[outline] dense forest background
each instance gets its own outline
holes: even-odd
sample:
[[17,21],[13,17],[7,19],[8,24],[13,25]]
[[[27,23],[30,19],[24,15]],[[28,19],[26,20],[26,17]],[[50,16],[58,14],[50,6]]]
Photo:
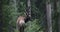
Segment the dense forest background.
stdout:
[[[24,32],[60,32],[60,0],[30,0],[30,3],[31,7],[30,6],[31,10],[31,21],[28,21],[26,24],[25,22],[26,28],[25,26]],[[0,32],[19,32],[16,28],[16,23],[18,16],[25,15],[24,13],[27,11],[24,11],[28,8],[26,7],[27,3],[29,0],[0,0]]]

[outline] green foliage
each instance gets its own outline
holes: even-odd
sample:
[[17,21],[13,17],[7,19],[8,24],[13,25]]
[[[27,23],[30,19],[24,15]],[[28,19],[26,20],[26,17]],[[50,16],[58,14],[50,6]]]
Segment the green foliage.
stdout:
[[26,26],[25,31],[26,32],[38,32],[38,31],[41,27],[40,25],[39,27],[38,20],[39,19],[36,19],[31,22],[30,20],[28,23],[26,23],[27,28]]
[[[26,2],[27,0],[21,0],[19,1],[19,0],[2,0],[2,10],[3,10],[3,22],[4,24],[2,29],[3,29],[3,32],[9,32],[9,25],[11,25],[11,26],[15,27],[15,28],[13,29],[14,30],[14,32],[20,32],[17,29],[15,29],[16,28],[16,21],[18,16],[25,15],[24,13],[25,13],[25,10],[26,10]],[[46,7],[45,7],[45,2],[46,2],[46,0],[31,0],[31,14],[32,14],[32,21],[28,21],[25,25],[27,26],[25,27],[25,32],[43,32],[44,28],[43,28],[45,24],[44,24],[44,20],[45,18],[44,17],[45,17],[45,9]],[[52,21],[53,21],[53,31],[56,31],[57,28],[56,28],[58,26],[56,25],[57,24],[56,21],[58,21],[58,17],[60,12],[60,6],[58,8],[57,12],[56,11],[52,11],[53,13],[52,13]],[[53,3],[54,1],[52,0],[53,2],[50,3]],[[53,10],[54,8],[51,9]],[[59,4],[60,5],[60,4]]]
[[[15,1],[17,0],[6,0],[7,1],[3,0],[3,9],[4,21],[5,27],[6,25],[5,29],[6,28],[4,31],[8,32],[10,30],[8,28],[9,24],[15,27],[16,27],[16,21],[18,16],[23,15],[24,15],[26,8],[26,0],[21,0],[19,3],[18,1],[19,5],[18,3],[17,5]],[[41,27],[43,26],[40,26],[40,19],[42,22],[41,18],[44,19],[42,18],[43,14],[41,12],[44,10],[40,11],[40,9],[38,9],[35,3],[37,0],[35,0],[33,1],[32,1],[31,5],[32,3],[31,9],[32,7],[32,17],[33,21],[30,21],[26,23],[26,25],[25,32],[37,32],[42,31]],[[16,32],[19,30],[15,29],[13,30]],[[8,1],[9,1],[9,2],[8,3]],[[41,15],[42,15],[42,16],[41,17]],[[7,24],[5,24],[5,23],[6,23]]]

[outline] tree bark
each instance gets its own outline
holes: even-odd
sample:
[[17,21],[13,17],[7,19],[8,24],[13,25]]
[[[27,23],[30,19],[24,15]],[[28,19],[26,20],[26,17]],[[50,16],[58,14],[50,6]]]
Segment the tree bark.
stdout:
[[0,0],[0,32],[4,32],[3,31],[2,27],[3,29],[3,23],[2,16],[3,18],[2,7],[2,0]]
[[[57,24],[57,28],[56,26],[57,30],[56,32],[60,32],[60,8],[59,10],[60,6],[60,1],[59,0],[55,0],[56,4],[56,7],[57,11],[56,9],[58,18],[56,22]],[[57,8],[58,8],[58,9],[57,10]]]
[[[59,15],[59,17],[58,17],[58,32],[60,32],[60,15]],[[60,14],[60,13],[59,13]]]
[[54,25],[55,29],[54,28],[55,31],[53,32],[58,32],[58,28],[59,30],[58,25],[58,16],[59,16],[57,10],[57,1],[59,0],[54,0],[54,13],[55,11],[54,16],[56,16],[57,16],[57,17],[55,17],[55,27]]
[[46,11],[47,23],[47,27],[46,32],[52,32],[52,24],[51,13],[51,5],[50,0],[47,0],[46,3]]

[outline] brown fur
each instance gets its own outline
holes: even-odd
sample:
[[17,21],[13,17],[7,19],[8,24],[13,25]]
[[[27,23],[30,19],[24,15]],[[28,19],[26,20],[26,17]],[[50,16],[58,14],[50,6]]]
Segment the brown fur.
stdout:
[[[17,20],[17,22],[18,28],[20,32],[24,31],[24,23],[26,18],[23,16],[19,16]],[[20,24],[20,21],[23,21],[23,23],[21,22]]]

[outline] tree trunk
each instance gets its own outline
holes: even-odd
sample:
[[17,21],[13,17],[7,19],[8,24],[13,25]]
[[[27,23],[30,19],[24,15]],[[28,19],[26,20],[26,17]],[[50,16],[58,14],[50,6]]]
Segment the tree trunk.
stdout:
[[58,28],[59,30],[58,25],[58,16],[57,7],[57,0],[54,0],[54,13],[55,11],[54,16],[56,16],[57,16],[57,17],[55,17],[55,25],[54,28],[55,26],[54,32],[58,32]]
[[57,8],[58,16],[58,20],[57,18],[58,22],[56,21],[58,25],[59,26],[55,28],[59,28],[57,30],[57,32],[60,32],[60,8],[59,10],[60,6],[60,1],[58,0],[56,0],[57,6],[58,10]]
[[46,10],[47,22],[47,27],[46,32],[52,32],[52,24],[51,13],[51,5],[50,0],[47,0],[46,3]]
[[0,0],[0,32],[4,32],[3,31],[2,27],[3,29],[3,23],[2,16],[3,18],[2,9],[2,0]]
[[[58,32],[60,32],[60,15],[59,15],[59,17],[58,17]],[[60,14],[60,13],[59,13]]]

